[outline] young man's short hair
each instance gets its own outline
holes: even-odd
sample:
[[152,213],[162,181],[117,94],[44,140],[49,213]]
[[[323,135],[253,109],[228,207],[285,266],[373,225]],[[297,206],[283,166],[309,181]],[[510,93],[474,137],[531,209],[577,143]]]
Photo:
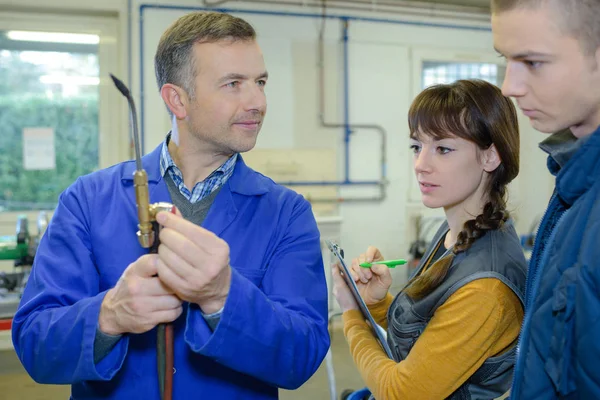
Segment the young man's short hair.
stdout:
[[491,6],[492,14],[496,14],[512,10],[518,8],[523,8],[534,9],[542,7],[551,7],[558,17],[560,26],[568,33],[579,39],[586,53],[590,54],[595,52],[600,46],[600,0],[491,0]]

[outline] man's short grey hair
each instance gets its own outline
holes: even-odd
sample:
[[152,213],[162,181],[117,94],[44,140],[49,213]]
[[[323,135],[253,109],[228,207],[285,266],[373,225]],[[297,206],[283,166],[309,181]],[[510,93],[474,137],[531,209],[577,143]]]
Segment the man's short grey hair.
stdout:
[[225,13],[209,12],[195,12],[186,15],[175,21],[162,35],[154,58],[156,78],[159,90],[167,83],[176,85],[184,89],[191,98],[195,97],[195,82],[197,67],[193,54],[193,46],[197,43],[212,43],[225,40],[233,42],[238,41],[251,41],[256,39],[256,33],[253,27],[243,19]]

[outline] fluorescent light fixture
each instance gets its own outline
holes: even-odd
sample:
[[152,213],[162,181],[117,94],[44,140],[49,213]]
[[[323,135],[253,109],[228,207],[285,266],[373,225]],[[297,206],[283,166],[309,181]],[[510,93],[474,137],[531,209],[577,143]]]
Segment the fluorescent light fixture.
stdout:
[[47,42],[58,43],[89,44],[99,44],[99,36],[91,34],[79,34],[69,33],[47,32],[22,31],[9,31],[5,34],[9,39],[19,41]]
[[75,85],[99,85],[100,80],[99,77],[70,76],[58,75],[45,75],[40,77],[40,82],[47,84]]

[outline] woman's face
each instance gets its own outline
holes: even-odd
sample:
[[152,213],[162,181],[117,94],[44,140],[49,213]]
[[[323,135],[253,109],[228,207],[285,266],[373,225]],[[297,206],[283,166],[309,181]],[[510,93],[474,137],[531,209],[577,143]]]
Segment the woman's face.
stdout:
[[426,134],[421,133],[414,139],[410,139],[410,146],[414,153],[414,167],[422,196],[422,203],[429,208],[438,208],[442,207],[447,210],[459,206],[469,209],[477,208],[482,205],[488,176],[486,172],[489,168],[486,162],[488,150],[480,151],[475,143],[454,136],[438,140]]

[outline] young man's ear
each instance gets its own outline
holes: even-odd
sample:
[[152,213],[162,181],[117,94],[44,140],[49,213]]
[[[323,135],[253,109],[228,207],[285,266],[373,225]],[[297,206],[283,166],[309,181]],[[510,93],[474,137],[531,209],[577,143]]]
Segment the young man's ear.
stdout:
[[499,165],[500,165],[502,161],[496,148],[493,143],[489,148],[483,151],[482,160],[483,167],[486,172],[490,173],[497,169]]
[[179,119],[184,119],[187,115],[187,106],[189,103],[189,99],[187,94],[185,90],[178,86],[173,84],[168,83],[163,85],[160,91],[161,96],[163,100],[172,113]]

